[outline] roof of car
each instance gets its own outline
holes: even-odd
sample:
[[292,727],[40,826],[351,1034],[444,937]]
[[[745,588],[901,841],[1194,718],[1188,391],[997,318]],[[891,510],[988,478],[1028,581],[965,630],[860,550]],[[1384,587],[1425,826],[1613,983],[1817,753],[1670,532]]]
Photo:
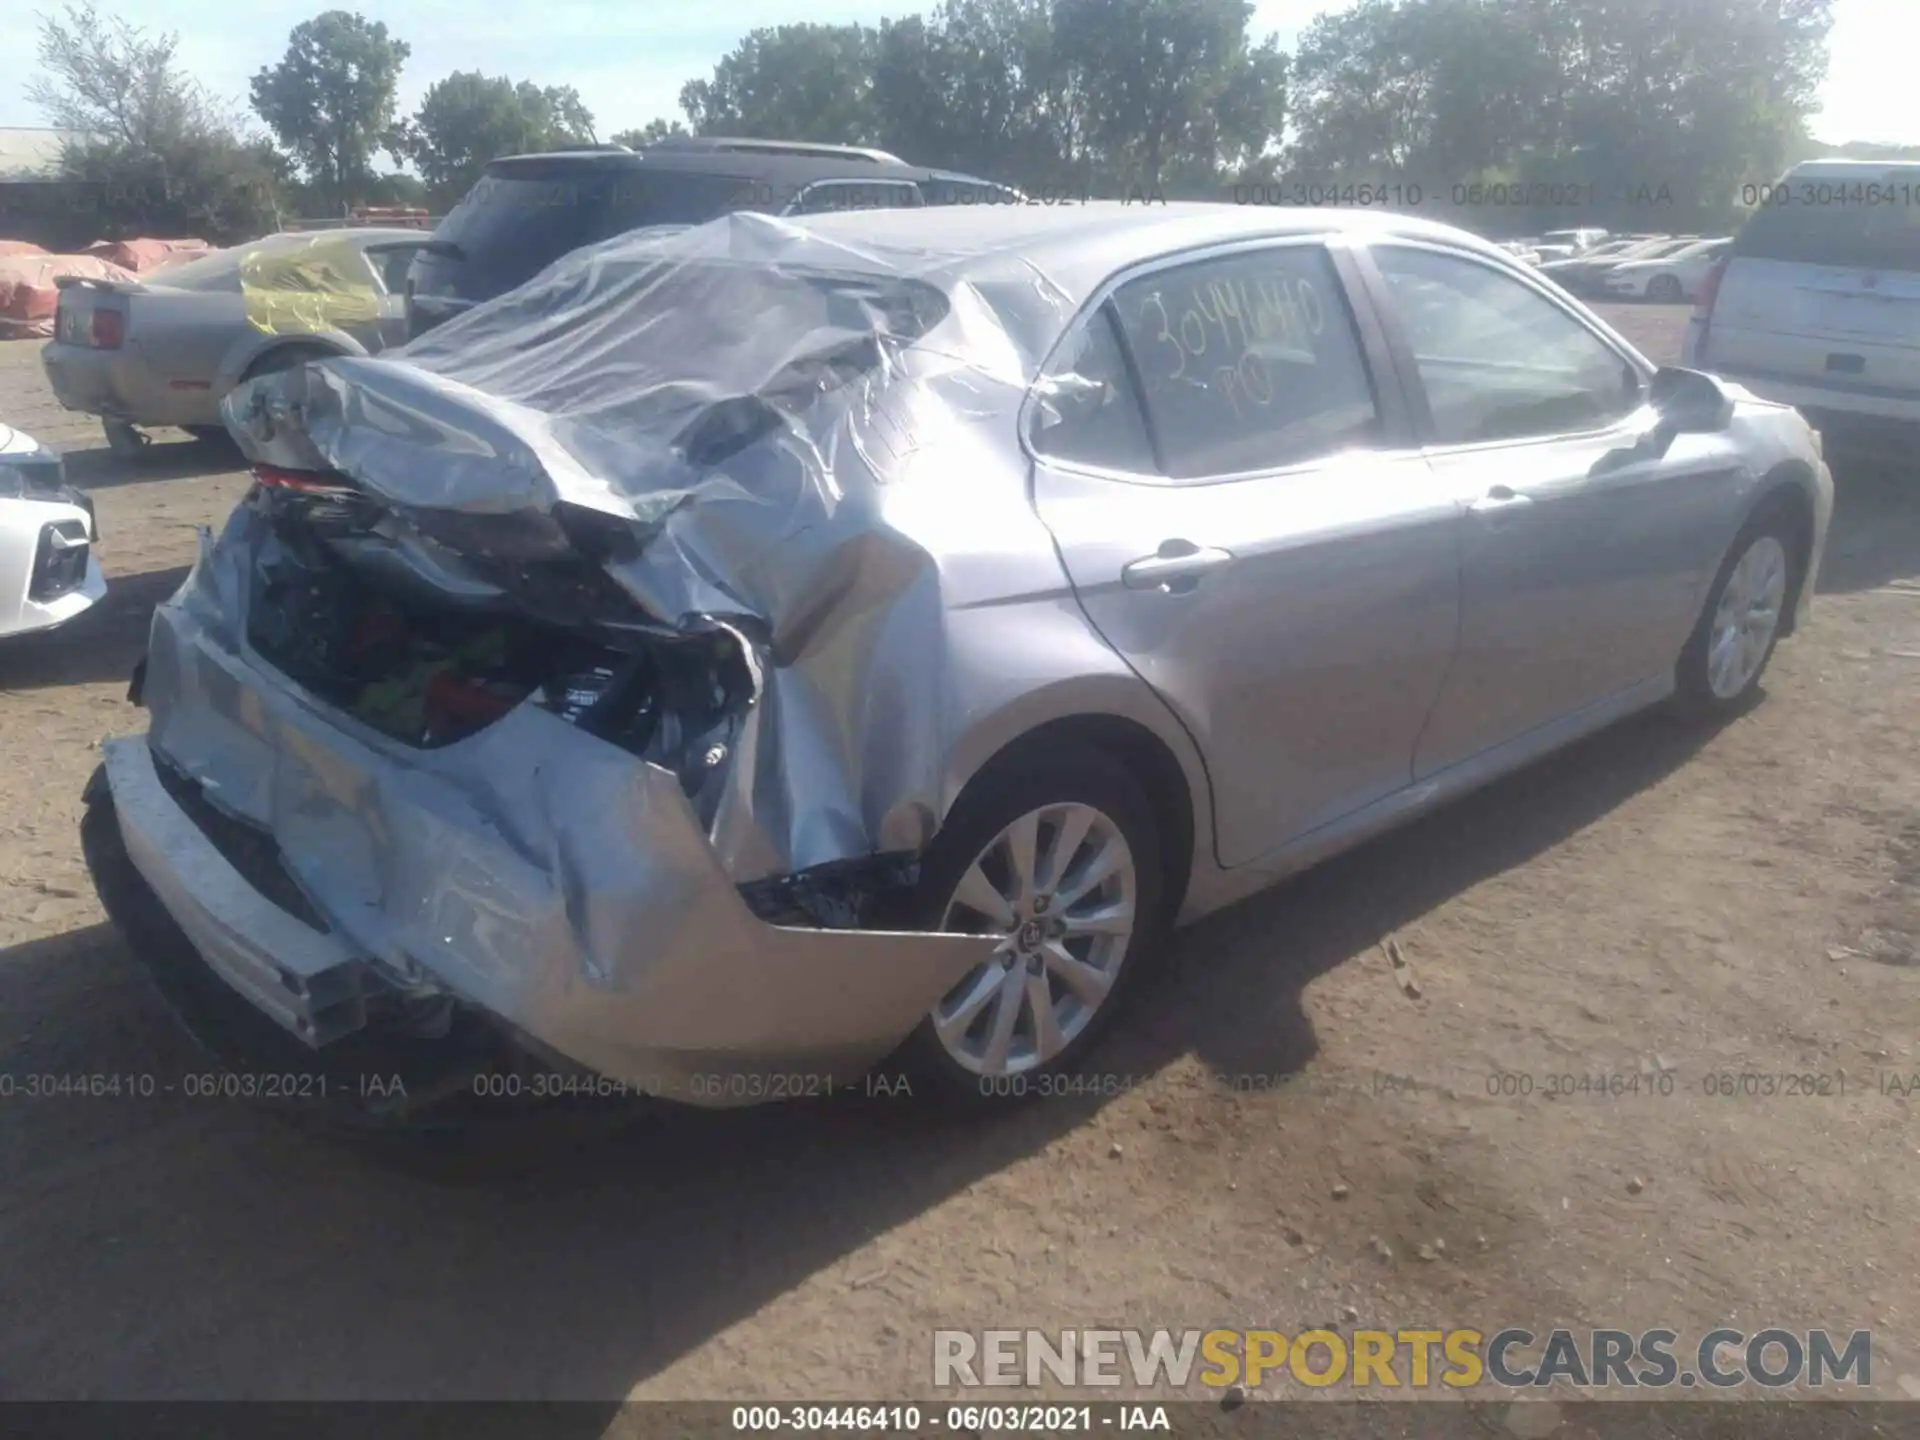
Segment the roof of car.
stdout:
[[667,145],[634,150],[602,149],[559,151],[500,157],[487,165],[487,174],[542,178],[577,173],[583,169],[703,174],[776,183],[804,183],[831,177],[875,181],[978,180],[973,176],[909,165],[901,161],[854,154],[722,149]]
[[1845,178],[1863,180],[1882,172],[1898,172],[1909,178],[1920,172],[1920,160],[1862,160],[1835,158],[1822,158],[1797,163],[1786,173],[1790,176],[1804,178],[1813,177]]
[[840,212],[783,220],[904,269],[969,271],[1006,258],[1046,275],[1079,302],[1113,272],[1161,256],[1232,240],[1332,233],[1441,239],[1510,263],[1511,257],[1487,240],[1435,222],[1374,210],[1320,209],[1193,202],[1092,201],[1061,206],[1000,204]]

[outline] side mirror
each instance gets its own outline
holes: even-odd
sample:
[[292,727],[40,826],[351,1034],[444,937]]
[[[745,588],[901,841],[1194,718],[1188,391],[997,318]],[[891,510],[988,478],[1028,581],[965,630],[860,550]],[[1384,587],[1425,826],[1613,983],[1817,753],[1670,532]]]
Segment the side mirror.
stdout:
[[1732,422],[1734,404],[1718,380],[1707,373],[1675,367],[1659,369],[1652,380],[1647,401],[1659,415],[1662,427],[1673,433],[1711,433],[1726,429]]

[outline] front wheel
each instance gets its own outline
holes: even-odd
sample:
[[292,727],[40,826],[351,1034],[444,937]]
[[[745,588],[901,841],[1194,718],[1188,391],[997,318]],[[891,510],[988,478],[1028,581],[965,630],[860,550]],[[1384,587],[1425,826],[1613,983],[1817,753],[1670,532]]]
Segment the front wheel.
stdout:
[[1778,508],[1764,511],[1748,523],[1733,544],[1717,576],[1700,619],[1679,660],[1676,673],[1676,693],[1682,711],[1707,717],[1731,712],[1746,702],[1756,689],[1776,646],[1794,584],[1796,537],[1790,517]]
[[942,1100],[988,1103],[1044,1092],[1046,1078],[1075,1067],[1111,1022],[1161,937],[1164,886],[1161,847],[1149,802],[1129,773],[1101,753],[1054,751],[983,777],[962,800],[923,860],[915,917],[921,927],[998,937],[996,951],[944,995],[902,1049],[901,1061]]
[[1649,300],[1660,303],[1676,303],[1683,299],[1682,285],[1676,276],[1660,275],[1655,277],[1648,283],[1647,294]]

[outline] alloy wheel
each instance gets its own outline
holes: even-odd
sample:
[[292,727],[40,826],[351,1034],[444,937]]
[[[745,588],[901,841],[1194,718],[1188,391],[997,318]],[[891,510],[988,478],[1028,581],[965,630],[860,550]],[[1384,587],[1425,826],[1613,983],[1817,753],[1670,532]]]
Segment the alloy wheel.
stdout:
[[1762,534],[1751,542],[1727,577],[1710,629],[1706,659],[1708,686],[1716,698],[1723,701],[1735,699],[1749,686],[1764,662],[1778,630],[1787,587],[1788,563],[1784,544],[1771,534]]
[[983,1076],[1019,1074],[1047,1064],[1084,1032],[1111,993],[1135,931],[1139,881],[1133,853],[1117,823],[1093,806],[1071,802],[1041,806],[1016,818],[982,849],[962,874],[944,911],[943,930],[1002,937],[993,955],[956,985],[932,1011],[933,1029],[946,1053],[965,1070]]

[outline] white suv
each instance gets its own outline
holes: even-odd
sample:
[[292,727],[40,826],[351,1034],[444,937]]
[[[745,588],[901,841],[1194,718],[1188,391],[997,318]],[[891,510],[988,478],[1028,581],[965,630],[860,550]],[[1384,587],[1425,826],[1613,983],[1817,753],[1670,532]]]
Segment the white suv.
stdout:
[[1701,284],[1686,340],[1684,364],[1725,375],[1766,398],[1797,406],[1817,419],[1920,423],[1920,162],[1815,161],[1796,166],[1775,184],[1750,187],[1743,198],[1757,206],[1730,249]]

